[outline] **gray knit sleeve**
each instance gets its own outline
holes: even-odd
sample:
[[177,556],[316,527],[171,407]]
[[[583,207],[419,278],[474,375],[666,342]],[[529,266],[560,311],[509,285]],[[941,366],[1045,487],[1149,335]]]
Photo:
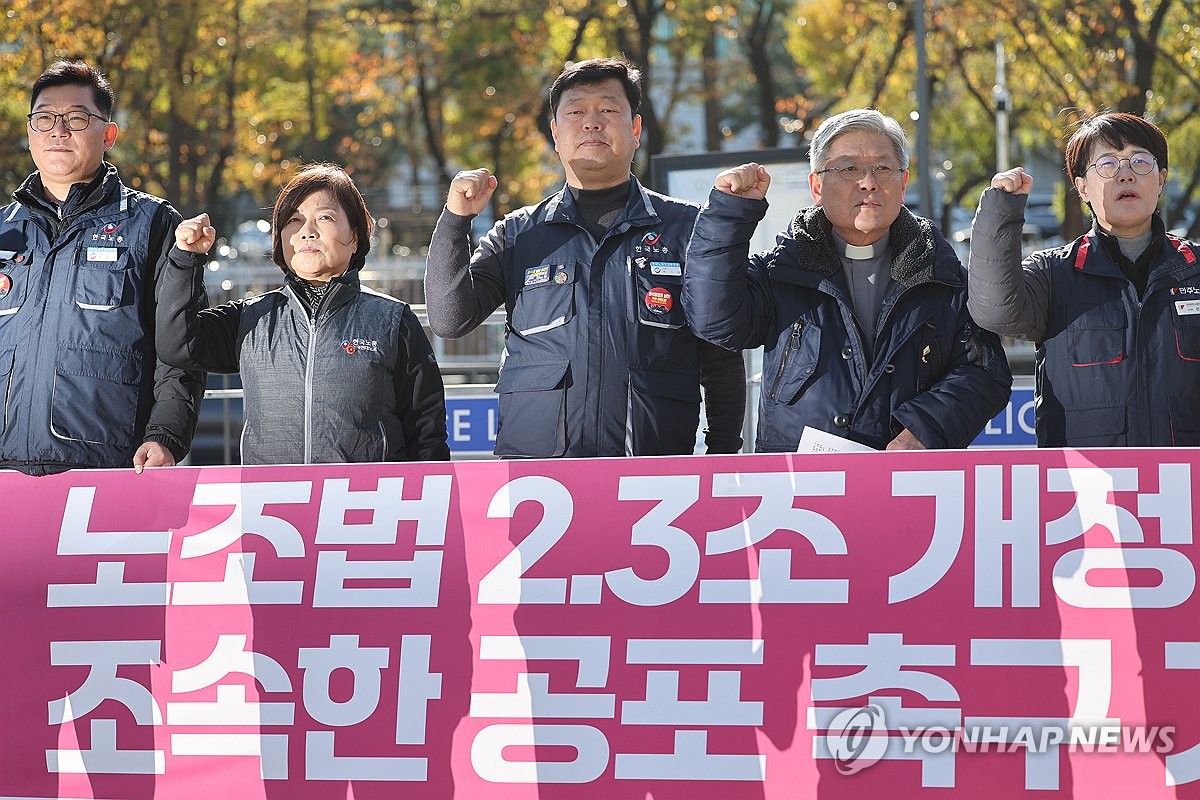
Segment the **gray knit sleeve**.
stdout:
[[460,338],[478,327],[505,299],[502,260],[504,237],[504,219],[497,223],[472,254],[471,243],[471,217],[460,216],[444,208],[436,225],[429,248],[425,278],[425,292],[428,318],[431,330],[442,338]]

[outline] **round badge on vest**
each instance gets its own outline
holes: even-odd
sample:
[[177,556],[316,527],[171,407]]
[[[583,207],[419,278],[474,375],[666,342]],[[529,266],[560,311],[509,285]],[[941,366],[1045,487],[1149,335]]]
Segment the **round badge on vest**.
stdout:
[[653,312],[659,314],[665,313],[670,311],[673,305],[673,298],[671,294],[668,290],[660,288],[652,288],[647,292],[645,303],[648,309]]
[[9,275],[0,272],[0,299],[2,299],[10,294],[12,287],[12,280]]

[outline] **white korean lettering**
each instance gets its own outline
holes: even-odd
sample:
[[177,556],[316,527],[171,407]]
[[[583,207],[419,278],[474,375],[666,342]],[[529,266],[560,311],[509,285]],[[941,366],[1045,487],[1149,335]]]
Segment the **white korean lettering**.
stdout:
[[126,563],[122,562],[102,562],[96,565],[96,582],[89,584],[50,584],[47,589],[47,607],[90,607],[163,606],[167,603],[170,591],[170,582],[126,582],[124,578]]
[[[471,717],[485,717],[526,719],[531,717],[568,719],[589,718],[613,718],[615,714],[615,695],[611,693],[570,694],[549,692],[549,674],[520,672],[517,676],[516,692],[510,693],[472,693],[470,711]],[[486,660],[510,660],[525,663],[531,660],[565,660],[579,662],[575,688],[603,688],[607,682],[610,658],[610,637],[584,636],[485,636],[481,637],[480,658]]]
[[[1066,729],[1072,725],[1120,725],[1120,720],[1107,719],[1112,695],[1112,662],[1110,641],[1099,639],[972,639],[970,661],[972,665],[1049,667],[1059,669],[1070,667],[1078,670],[1077,698],[1069,719],[1054,717],[1039,717],[970,716],[963,721],[968,730],[997,731],[997,742],[1009,742],[1025,727]],[[1031,790],[1055,790],[1059,788],[1060,772],[1059,743],[1039,734],[1039,740],[1048,743],[1044,749],[1027,749],[1025,756],[1025,788]]]
[[[149,689],[136,681],[116,674],[120,665],[154,665],[160,662],[161,642],[156,640],[124,640],[120,641],[87,641],[51,642],[51,665],[88,666],[89,670],[82,685],[62,699],[49,702],[48,707],[50,725],[61,725],[86,716],[107,699],[115,700],[130,710],[137,725],[157,725],[162,723],[162,715]],[[52,749],[46,751],[46,767],[52,773],[97,774],[162,774],[166,768],[163,750],[118,749],[116,741],[116,719],[95,719],[90,721],[91,743],[88,750]]]
[[[486,726],[473,739],[470,756],[472,765],[478,777],[493,783],[562,784],[580,784],[592,782],[602,775],[609,762],[609,745],[604,733],[592,726],[577,724],[526,724],[503,723]],[[504,754],[504,749],[517,746],[534,747],[566,746],[576,750],[575,759],[568,761],[509,761]]]
[[[411,560],[350,560],[345,551],[326,551],[318,554],[313,603],[314,608],[340,607],[346,608],[434,608],[438,603],[443,555],[441,551],[425,551],[417,550]],[[374,580],[407,581],[408,586],[351,586],[351,580]]]
[[962,471],[925,471],[921,472],[895,472],[892,477],[892,495],[898,497],[933,497],[933,535],[928,549],[915,564],[900,574],[888,578],[888,603],[899,603],[919,596],[937,584],[949,570],[958,555],[965,525],[965,481]]
[[[1003,606],[1006,559],[1010,559],[1007,569],[1010,578],[1012,607],[1037,608],[1040,603],[1040,496],[1040,471],[1038,465],[1015,465],[1010,468],[1011,492],[1004,492],[1004,467],[996,465],[980,465],[975,468],[975,574],[974,605],[978,608]],[[1007,497],[1011,497],[1011,518],[1005,518],[1004,506]]]
[[[1195,568],[1189,558],[1177,550],[1165,547],[1118,547],[1111,548],[1083,547],[1067,552],[1056,561],[1053,570],[1053,583],[1058,596],[1072,605],[1085,608],[1164,608],[1178,606],[1190,597],[1195,587]],[[1046,544],[1060,544],[1081,537],[1096,525],[1106,529],[1117,545],[1140,544],[1146,540],[1140,521],[1127,509],[1114,503],[1111,498],[1115,492],[1136,492],[1140,486],[1137,468],[1115,469],[1082,467],[1047,470],[1048,490],[1052,492],[1073,492],[1078,496],[1071,510],[1062,517],[1046,524]],[[1139,512],[1145,511],[1147,516],[1159,516],[1170,539],[1191,540],[1191,524],[1178,521],[1182,513],[1172,507],[1170,493],[1191,479],[1190,473],[1177,470],[1178,465],[1161,465],[1170,469],[1160,469],[1160,493],[1139,496]],[[1117,570],[1124,572],[1136,569],[1153,569],[1161,574],[1161,581],[1153,586],[1103,585],[1104,581],[1088,581],[1088,573],[1097,570]],[[1177,500],[1187,502],[1186,513],[1190,515],[1190,493],[1188,489]]]
[[[348,478],[326,479],[323,486],[316,537],[316,544],[394,544],[397,540],[398,524],[403,521],[416,521],[416,544],[425,546],[444,545],[453,477],[449,475],[427,475],[423,478],[420,498],[402,500],[405,477],[380,478],[375,490],[350,491]],[[347,511],[368,510],[372,512],[370,522],[346,523]]]
[[833,700],[866,695],[884,688],[906,689],[920,694],[930,701],[958,700],[959,696],[954,687],[942,677],[924,671],[904,669],[909,666],[954,666],[956,649],[953,645],[905,644],[901,633],[869,633],[867,644],[818,644],[815,649],[814,665],[863,666],[858,673],[834,678],[812,678],[812,696],[814,700]]
[[217,685],[216,701],[173,701],[167,703],[167,724],[174,726],[243,726],[256,729],[252,732],[192,733],[173,731],[171,735],[172,755],[177,756],[259,757],[261,777],[269,779],[284,779],[288,778],[287,735],[258,733],[258,725],[291,725],[294,721],[294,704],[289,702],[248,702],[245,685],[220,685],[221,680],[236,673],[252,677],[268,692],[286,692],[293,688],[285,671],[273,658],[246,650],[247,635],[221,634],[211,653],[199,664],[172,672],[172,692],[178,696]]
[[[794,498],[840,496],[845,495],[845,472],[800,473],[781,472],[713,475],[713,496],[758,497],[762,502],[742,523],[707,533],[705,555],[730,553],[758,544],[777,530],[798,533],[809,541],[818,555],[845,555],[847,551],[844,535],[831,520],[813,511],[793,507]],[[848,601],[849,581],[842,579],[797,579],[792,577],[792,550],[783,548],[761,548],[758,554],[759,579],[705,579],[700,581],[700,603],[844,603]]]
[[166,554],[170,551],[171,531],[139,531],[111,532],[93,531],[89,529],[96,488],[92,486],[74,486],[69,488],[58,539],[58,555],[109,555]]
[[311,501],[312,481],[288,482],[231,483],[197,484],[192,501],[193,506],[232,507],[228,516],[212,526],[188,535],[184,540],[181,549],[181,558],[194,558],[220,552],[236,542],[244,535],[253,534],[269,541],[280,558],[295,558],[304,556],[304,543],[302,534],[287,520],[266,513],[266,506],[283,504],[292,505],[307,504]]
[[[329,726],[351,726],[366,720],[376,709],[380,696],[381,673],[389,661],[388,648],[360,647],[358,635],[331,634],[328,647],[312,648],[300,648],[298,662],[304,671],[303,694],[305,708],[315,720]],[[330,695],[330,676],[338,668],[349,669],[354,675],[352,696],[344,701],[334,701]]]

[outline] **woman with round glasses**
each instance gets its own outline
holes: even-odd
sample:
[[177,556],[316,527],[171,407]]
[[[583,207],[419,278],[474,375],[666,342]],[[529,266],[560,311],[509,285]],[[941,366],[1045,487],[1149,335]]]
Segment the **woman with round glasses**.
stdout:
[[1091,232],[1067,245],[1021,258],[1021,234],[1025,204],[1034,180],[1020,167],[996,174],[982,196],[972,230],[969,266],[969,310],[978,324],[995,332],[1033,341],[1036,346],[1035,386],[1037,444],[1044,447],[1129,446],[1200,446],[1200,283],[1197,245],[1167,234],[1156,208],[1167,179],[1168,147],[1163,131],[1138,115],[1109,112],[1086,120],[1070,138],[1065,151],[1066,170],[1094,218]]

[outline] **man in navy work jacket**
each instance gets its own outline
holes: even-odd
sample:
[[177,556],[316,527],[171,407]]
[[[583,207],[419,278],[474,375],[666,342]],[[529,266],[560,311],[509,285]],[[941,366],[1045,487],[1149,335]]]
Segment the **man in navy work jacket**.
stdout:
[[810,188],[815,206],[802,209],[771,251],[749,256],[749,239],[765,213],[770,176],[761,165],[747,164],[721,173],[699,217],[687,254],[689,268],[684,277],[684,304],[689,322],[699,336],[727,348],[765,347],[756,449],[765,452],[794,451],[806,425],[879,449],[965,448],[1008,401],[1012,377],[998,337],[975,326],[967,312],[964,271],[949,244],[930,221],[911,214],[902,204],[908,173],[908,142],[896,121],[868,108],[838,114],[819,126],[811,145]]
[[430,244],[426,278],[427,313],[433,333],[448,338],[464,336],[503,304],[506,311],[506,355],[498,378],[499,420],[495,453],[507,457],[572,457],[683,454],[694,452],[703,383],[708,423],[707,452],[730,453],[740,450],[745,380],[740,354],[700,342],[687,326],[681,302],[685,247],[697,213],[697,206],[647,190],[629,173],[641,130],[639,72],[620,59],[593,59],[572,64],[556,79],[550,91],[551,129],[566,176],[566,187],[541,202],[506,215],[471,253],[470,220],[486,207],[498,182],[485,168],[457,174]]
[[172,251],[180,258],[204,258],[175,249],[174,230],[182,218],[166,201],[126,188],[104,156],[116,140],[118,127],[110,120],[114,99],[110,84],[97,70],[80,62],[56,62],[32,86],[28,141],[36,170],[14,194],[15,201],[0,210],[0,392],[5,406],[0,421],[0,466],[38,475],[79,467],[171,466],[189,451],[204,387],[203,374],[169,367],[156,358],[154,338],[157,281]]

